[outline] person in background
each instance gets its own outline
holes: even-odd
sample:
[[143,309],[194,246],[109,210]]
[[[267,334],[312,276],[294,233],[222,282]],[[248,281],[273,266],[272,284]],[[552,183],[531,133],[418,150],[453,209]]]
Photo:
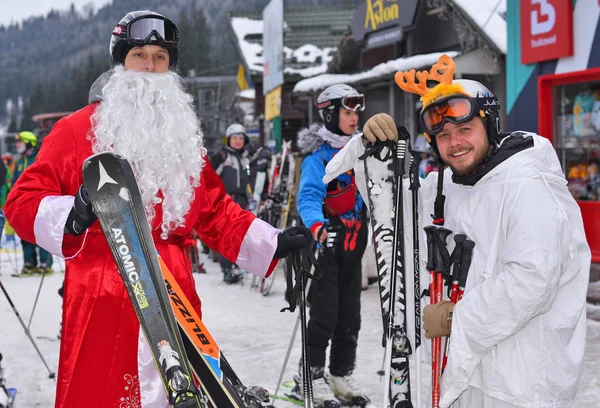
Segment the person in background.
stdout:
[[[21,237],[21,243],[23,251],[23,259],[24,263],[20,274],[29,275],[39,273],[53,273],[52,267],[53,261],[52,254],[43,248]],[[25,170],[35,163],[39,150],[37,137],[34,133],[27,131],[22,131],[15,136],[16,140],[17,152],[21,155],[15,165],[15,170],[11,182],[12,187],[21,176]]]
[[[349,401],[363,396],[359,385],[352,375],[355,368],[358,337],[361,324],[360,301],[362,285],[362,274],[361,261],[367,244],[368,234],[367,208],[357,190],[353,171],[342,174],[324,185],[323,180],[327,163],[339,152],[357,131],[358,123],[358,110],[365,110],[365,97],[347,84],[338,84],[326,88],[317,98],[317,107],[323,123],[316,123],[298,133],[297,144],[302,154],[307,155],[302,162],[297,204],[298,211],[303,223],[310,229],[315,239],[322,244],[318,259],[323,272],[321,279],[312,282],[310,315],[307,330],[315,404],[339,404],[338,399]],[[330,342],[329,369],[329,381],[325,377],[326,352]],[[329,234],[334,242],[332,248],[325,246]]]
[[[580,208],[568,191],[564,173],[554,148],[548,138],[526,131],[501,132],[499,102],[493,92],[476,80],[453,79],[455,64],[449,56],[443,55],[429,71],[396,72],[396,82],[403,91],[420,94],[422,105],[420,120],[432,149],[443,162],[443,188],[437,189],[439,173],[431,173],[421,183],[419,194],[419,228],[435,226],[431,214],[442,215],[436,210],[439,202],[444,203],[444,227],[456,234],[464,234],[475,243],[463,297],[455,304],[446,300],[434,303],[424,296],[423,323],[424,336],[429,339],[451,335],[447,364],[441,379],[441,408],[466,408],[571,407],[574,401],[583,365],[586,340],[586,297],[589,279],[591,254],[587,242]],[[356,166],[365,165],[357,159],[364,152],[363,137],[357,136],[328,166],[325,181]],[[398,140],[397,126],[389,115],[380,112],[365,123],[363,136],[371,142]],[[428,286],[427,255],[421,257],[421,288]],[[421,248],[427,249],[425,232],[421,229]],[[455,241],[448,236],[448,251],[452,251]],[[407,205],[403,220],[412,219]]]
[[186,252],[194,232],[209,245],[250,272],[264,278],[271,273],[279,260],[291,251],[309,246],[312,241],[310,230],[298,227],[282,231],[272,227],[241,208],[229,197],[206,156],[201,125],[194,108],[193,98],[184,88],[182,79],[175,71],[178,58],[178,29],[171,20],[155,12],[142,10],[127,13],[108,34],[110,55],[114,64],[95,101],[57,122],[47,137],[35,163],[24,171],[9,194],[5,209],[8,220],[22,238],[39,245],[66,259],[62,328],[55,408],[102,408],[125,407],[163,408],[170,406],[158,370],[130,299],[83,183],[82,167],[85,160],[94,153],[110,152],[130,162],[138,185],[155,247],[196,312],[201,316],[201,305]]
[[[221,179],[225,187],[225,190],[242,209],[247,209],[250,199],[249,185],[250,169],[250,156],[246,148],[249,143],[249,139],[243,126],[238,123],[233,123],[226,129],[227,144],[220,149],[211,159],[211,164],[217,174]],[[243,278],[243,273],[237,265],[227,259],[219,253],[218,258],[223,275],[223,281],[231,284],[239,282]]]

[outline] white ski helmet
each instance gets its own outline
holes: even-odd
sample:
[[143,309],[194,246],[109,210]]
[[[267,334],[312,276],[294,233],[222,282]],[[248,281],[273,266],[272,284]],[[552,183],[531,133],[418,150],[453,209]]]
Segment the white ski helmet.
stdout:
[[177,27],[172,21],[158,13],[147,10],[140,10],[131,12],[124,16],[114,28],[109,46],[109,52],[113,63],[124,63],[127,54],[134,46],[143,46],[149,44],[159,45],[167,50],[169,54],[169,66],[172,67],[176,65],[178,60],[178,52],[179,36]]
[[500,142],[501,138],[501,127],[499,115],[500,109],[500,105],[496,96],[485,86],[478,81],[465,79],[457,79],[452,82],[462,85],[464,88],[478,104],[478,108],[482,111],[487,119],[487,132],[490,143],[494,145]]
[[[426,132],[426,136],[434,151],[438,153],[435,135],[440,132],[446,122],[460,123],[472,120],[476,115],[485,118],[486,129],[489,141],[492,146],[496,146],[501,141],[501,129],[499,115],[500,105],[496,96],[486,87],[478,81],[465,79],[457,79],[452,81],[452,85],[460,85],[460,89],[454,88],[450,88],[452,92],[443,93],[433,101],[423,106],[420,116],[421,125]],[[425,114],[426,110],[451,102],[449,100],[455,98],[461,99],[462,95],[464,105],[460,105],[462,109],[457,109],[466,113],[461,116],[455,117],[442,115],[438,112],[431,114]],[[463,106],[469,106],[470,108],[466,108]],[[441,121],[440,116],[444,116]],[[435,130],[431,128],[435,126]]]
[[246,130],[244,126],[238,123],[232,123],[226,130],[226,132],[227,142],[229,146],[230,137],[236,134],[240,134],[244,135],[245,145],[249,145],[249,139],[247,135]]
[[320,116],[323,121],[326,128],[332,132],[343,136],[343,132],[339,129],[339,107],[342,106],[347,109],[355,111],[359,110],[363,111],[365,108],[365,97],[352,87],[345,84],[336,84],[325,89],[317,98],[317,106]]

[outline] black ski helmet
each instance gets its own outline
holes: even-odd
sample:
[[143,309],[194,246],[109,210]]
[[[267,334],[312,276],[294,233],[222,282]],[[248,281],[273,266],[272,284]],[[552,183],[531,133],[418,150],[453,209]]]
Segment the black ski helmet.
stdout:
[[158,13],[147,10],[132,11],[122,18],[113,30],[109,47],[109,51],[113,64],[123,64],[127,54],[134,46],[141,46],[149,44],[159,45],[167,50],[169,54],[169,66],[172,67],[176,65],[178,60],[178,51],[179,37],[177,27],[172,21]]
[[317,106],[320,116],[323,121],[326,128],[335,134],[344,135],[344,134],[339,128],[339,114],[340,106],[342,106],[344,98],[351,97],[360,97],[363,101],[362,105],[355,106],[348,109],[355,110],[364,110],[364,95],[360,94],[357,90],[350,86],[345,84],[337,84],[328,87],[317,97]]

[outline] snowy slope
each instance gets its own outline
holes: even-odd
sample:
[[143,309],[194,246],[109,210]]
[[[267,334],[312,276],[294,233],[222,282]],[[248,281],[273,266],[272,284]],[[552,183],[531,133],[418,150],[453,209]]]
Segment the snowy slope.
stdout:
[[[274,391],[297,314],[279,312],[286,304],[283,299],[284,282],[279,274],[276,280],[273,293],[266,298],[249,289],[249,276],[245,285],[228,286],[222,282],[218,265],[209,260],[204,260],[209,273],[202,275],[195,275],[198,291],[203,301],[204,320],[235,370],[246,384],[259,384]],[[48,373],[24,332],[4,296],[0,292],[0,350],[4,355],[3,365],[9,387],[19,387],[16,408],[51,408],[54,402],[55,382],[48,378]],[[376,406],[382,406],[382,384],[376,372],[381,368],[382,354],[381,342],[382,330],[379,302],[376,288],[372,286],[362,294],[362,328],[360,333],[356,375]],[[597,372],[597,366],[600,361],[600,322],[588,320],[588,335],[586,359],[582,381],[574,407],[587,408],[597,407],[600,399],[600,377]],[[44,280],[39,302],[31,327],[33,336],[55,336],[59,327],[61,315],[61,298],[56,294],[63,280],[63,273],[56,273]],[[22,278],[11,278],[15,255],[0,251],[0,278],[7,289],[23,319],[27,323],[40,281],[40,277]],[[57,369],[59,342],[36,339],[38,346],[53,371]],[[296,371],[300,355],[298,334],[293,352],[284,379],[289,381]],[[428,387],[430,371],[424,366],[424,387]],[[290,403],[278,402],[274,406],[284,408],[294,406]],[[588,312],[597,312],[597,306],[590,306]]]

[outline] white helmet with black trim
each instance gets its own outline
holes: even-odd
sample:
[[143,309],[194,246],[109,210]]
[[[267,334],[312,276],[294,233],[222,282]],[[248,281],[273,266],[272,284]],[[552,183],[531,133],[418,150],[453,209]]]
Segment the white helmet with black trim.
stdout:
[[365,108],[365,97],[352,87],[345,84],[336,84],[325,89],[317,98],[317,106],[320,116],[323,121],[326,128],[332,132],[341,135],[345,134],[339,128],[339,108],[343,107],[349,110],[355,111],[359,110],[363,111]]
[[483,112],[487,120],[487,133],[491,144],[495,145],[501,141],[501,127],[499,115],[500,109],[500,105],[497,98],[488,88],[478,81],[465,79],[455,79],[452,83],[458,83],[467,91],[476,102],[479,110]]
[[470,121],[477,116],[485,119],[485,124],[488,137],[491,146],[497,146],[502,138],[499,114],[500,106],[498,99],[490,90],[478,81],[465,79],[457,79],[452,81],[452,86],[440,89],[438,97],[424,105],[420,115],[420,121],[426,136],[434,151],[438,153],[435,136],[442,131],[447,122],[457,124]]

